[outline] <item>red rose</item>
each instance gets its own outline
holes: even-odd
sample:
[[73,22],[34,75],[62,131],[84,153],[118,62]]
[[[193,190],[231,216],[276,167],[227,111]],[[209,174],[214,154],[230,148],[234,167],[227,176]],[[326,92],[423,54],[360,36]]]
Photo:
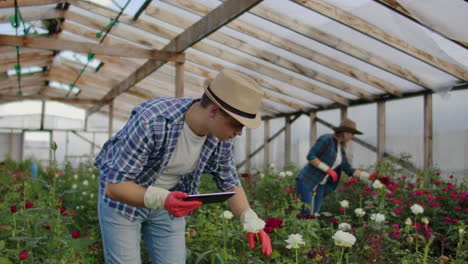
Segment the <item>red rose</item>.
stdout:
[[393,212],[397,214],[401,214],[403,211],[404,210],[400,208],[397,208],[393,209]]
[[11,213],[16,213],[18,210],[17,206],[15,205],[11,206],[10,209]]
[[28,252],[27,250],[23,250],[19,255],[19,258],[22,260],[26,260],[28,257]]
[[26,202],[25,204],[25,208],[28,209],[35,207],[34,206],[34,204],[30,202]]
[[81,235],[79,230],[74,230],[76,231],[73,231],[71,235],[72,237],[72,238],[76,239],[80,237]]

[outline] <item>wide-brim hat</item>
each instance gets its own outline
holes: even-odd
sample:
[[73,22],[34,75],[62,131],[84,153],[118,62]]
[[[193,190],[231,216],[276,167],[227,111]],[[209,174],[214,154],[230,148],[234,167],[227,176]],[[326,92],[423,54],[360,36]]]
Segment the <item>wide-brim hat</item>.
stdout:
[[218,74],[214,79],[207,79],[203,85],[206,95],[210,98],[212,102],[218,106],[235,119],[248,128],[258,128],[261,123],[261,115],[258,113],[264,93],[260,88],[258,84],[254,79],[247,75],[231,69],[225,69]]
[[344,119],[340,124],[338,127],[334,128],[335,133],[344,132],[350,132],[350,133],[362,135],[363,133],[360,131],[356,129],[356,123],[353,121],[349,119]]

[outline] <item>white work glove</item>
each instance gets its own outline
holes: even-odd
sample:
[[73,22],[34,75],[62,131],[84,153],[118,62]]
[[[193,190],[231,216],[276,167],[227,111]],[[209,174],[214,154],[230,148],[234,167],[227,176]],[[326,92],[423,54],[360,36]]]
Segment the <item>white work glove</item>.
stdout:
[[250,208],[242,213],[240,217],[244,229],[247,233],[247,238],[249,245],[250,250],[255,248],[255,241],[259,241],[261,245],[261,250],[264,255],[268,257],[271,255],[272,251],[271,239],[268,235],[263,229],[265,226],[265,222],[259,218],[255,212]]
[[360,171],[360,172],[359,176],[360,180],[366,181],[368,180],[373,181],[379,172],[375,172],[371,174],[367,173],[369,172],[364,171]]
[[151,186],[147,188],[147,189],[144,195],[144,203],[147,208],[154,209],[165,209],[169,211],[173,216],[177,217],[181,217],[185,216],[203,204],[200,200],[187,201],[183,199],[187,197],[187,193],[178,191],[171,192],[167,190],[157,187]]
[[171,192],[167,190],[162,188],[151,186],[149,187],[148,187],[144,195],[144,201],[145,207],[152,209],[164,209],[164,203],[167,197],[170,193]]

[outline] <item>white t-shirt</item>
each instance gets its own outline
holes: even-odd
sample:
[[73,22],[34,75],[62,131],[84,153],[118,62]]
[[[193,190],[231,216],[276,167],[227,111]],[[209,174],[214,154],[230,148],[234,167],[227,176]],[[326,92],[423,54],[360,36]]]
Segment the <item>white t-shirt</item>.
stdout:
[[184,123],[183,128],[179,136],[175,150],[165,169],[156,182],[155,186],[169,190],[175,186],[183,175],[191,172],[196,169],[202,149],[204,143],[207,137],[205,136],[199,136],[195,134],[185,122]]
[[333,170],[339,166],[341,164],[342,160],[342,155],[341,146],[338,142],[337,149],[337,154],[334,164],[333,162],[333,166],[331,167]]

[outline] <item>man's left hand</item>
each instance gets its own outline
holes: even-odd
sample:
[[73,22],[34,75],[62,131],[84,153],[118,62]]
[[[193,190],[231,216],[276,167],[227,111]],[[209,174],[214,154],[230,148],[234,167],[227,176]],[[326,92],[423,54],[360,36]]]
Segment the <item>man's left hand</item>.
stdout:
[[272,254],[272,249],[271,240],[268,234],[262,229],[257,233],[249,232],[247,234],[247,238],[249,245],[250,249],[254,249],[256,244],[255,241],[258,240],[262,246],[261,250],[264,255],[268,257]]

